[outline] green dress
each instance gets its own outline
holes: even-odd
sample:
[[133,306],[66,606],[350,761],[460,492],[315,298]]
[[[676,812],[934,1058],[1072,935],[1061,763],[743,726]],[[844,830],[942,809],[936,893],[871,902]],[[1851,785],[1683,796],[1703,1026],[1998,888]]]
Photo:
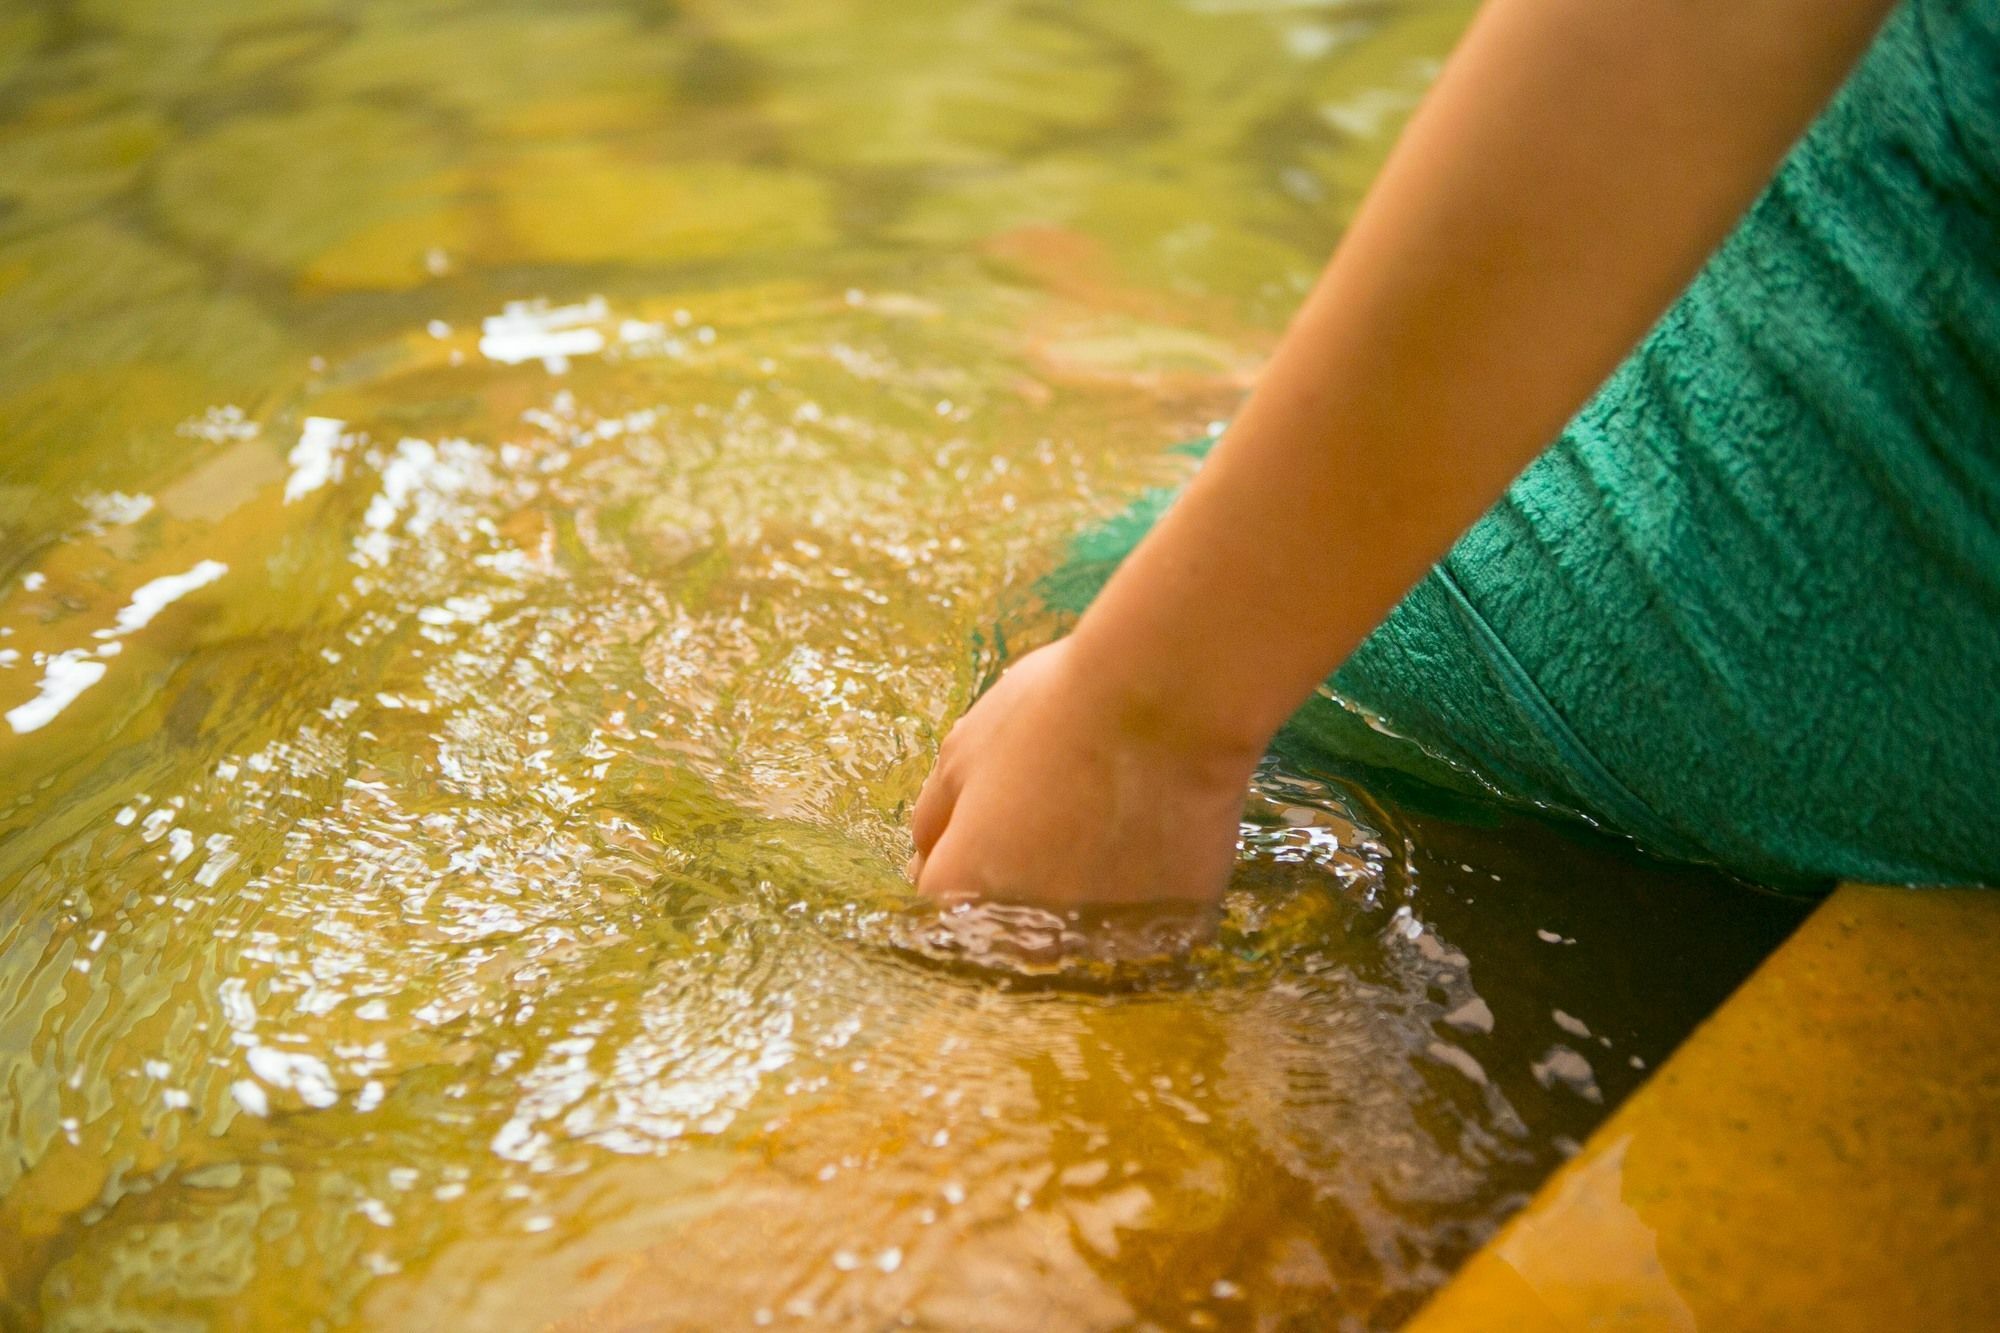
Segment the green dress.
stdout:
[[[1760,879],[2000,884],[2000,0],[1907,0],[1739,227],[1659,325],[1562,434],[1359,649],[1281,736],[1279,748],[1417,773],[1448,786],[1477,781],[1523,802],[1582,816],[1670,856],[1713,862]],[[1161,507],[1159,497],[1080,541],[1076,560],[1047,585],[1056,602],[1085,598]],[[1414,745],[1386,739],[1362,712]]]

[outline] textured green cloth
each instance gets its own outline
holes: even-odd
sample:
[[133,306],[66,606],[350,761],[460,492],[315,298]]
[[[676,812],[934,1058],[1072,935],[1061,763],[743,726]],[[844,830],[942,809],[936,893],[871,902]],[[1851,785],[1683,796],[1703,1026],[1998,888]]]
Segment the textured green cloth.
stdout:
[[[1581,814],[1668,855],[1711,861],[1761,879],[2000,883],[2000,0],[1909,0],[1725,246],[1641,346],[1561,436],[1352,657],[1330,684],[1429,753],[1390,744],[1332,701],[1315,700],[1288,727],[1280,747],[1360,760],[1464,788],[1466,769],[1513,798]],[[1157,496],[1080,544],[1077,561],[1048,585],[1053,600],[1074,602],[1134,542],[1163,499]]]

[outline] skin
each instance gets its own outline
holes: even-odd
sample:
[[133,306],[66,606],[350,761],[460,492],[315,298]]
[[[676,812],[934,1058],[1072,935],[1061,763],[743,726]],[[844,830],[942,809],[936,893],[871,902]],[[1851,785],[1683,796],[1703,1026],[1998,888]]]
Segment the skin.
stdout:
[[1271,736],[1546,444],[1647,332],[1722,241],[1859,58],[1893,4],[1888,0],[1488,0],[1416,115],[1223,443],[1066,639],[1021,657],[951,730],[914,812],[912,873],[922,894],[944,901],[986,898],[1064,907],[1090,902],[1213,901],[1227,882],[1248,781]]

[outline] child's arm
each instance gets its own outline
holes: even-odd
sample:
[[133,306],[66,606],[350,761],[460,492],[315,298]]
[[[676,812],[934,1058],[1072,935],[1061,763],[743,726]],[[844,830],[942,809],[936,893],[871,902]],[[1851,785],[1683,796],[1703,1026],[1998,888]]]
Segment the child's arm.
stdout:
[[921,891],[938,897],[993,896],[1049,903],[1214,897],[1227,876],[1247,777],[1271,735],[1556,433],[1693,277],[1866,47],[1891,0],[1490,0],[1420,109],[1237,420],[1183,496],[1121,568],[1069,638],[1017,662],[954,728],[915,812]]

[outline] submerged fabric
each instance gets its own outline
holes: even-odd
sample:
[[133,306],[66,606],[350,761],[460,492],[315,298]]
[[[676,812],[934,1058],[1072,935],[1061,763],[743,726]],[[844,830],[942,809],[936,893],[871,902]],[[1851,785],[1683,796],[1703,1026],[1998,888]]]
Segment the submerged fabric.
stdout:
[[[1734,234],[1644,343],[1552,446],[1342,668],[1330,685],[1426,749],[1518,798],[1583,814],[1666,854],[1713,861],[1758,878],[2000,884],[2000,310],[2000,3],[1909,0]],[[1285,742],[1336,751],[1383,744],[1331,700],[1315,700],[1289,726]],[[1095,536],[1101,566],[1107,545],[1137,540],[1138,516]],[[1375,759],[1451,781],[1450,769],[1408,756]]]

